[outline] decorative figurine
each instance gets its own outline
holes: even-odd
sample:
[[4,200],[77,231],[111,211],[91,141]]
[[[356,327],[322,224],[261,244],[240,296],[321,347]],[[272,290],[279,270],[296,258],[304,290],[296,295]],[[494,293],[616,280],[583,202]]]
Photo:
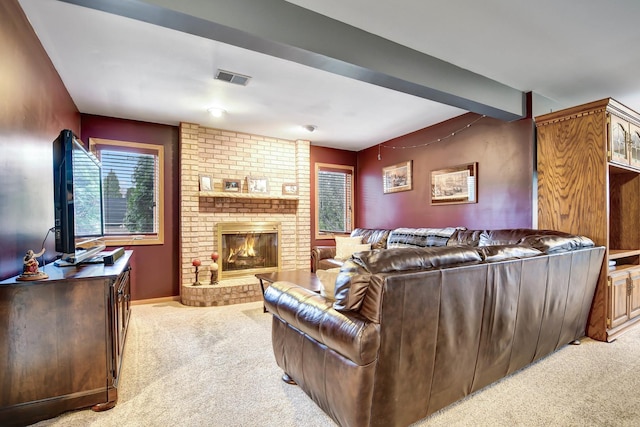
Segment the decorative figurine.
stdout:
[[17,280],[22,281],[28,281],[39,280],[48,278],[47,274],[39,270],[39,264],[37,258],[43,255],[45,251],[44,247],[40,252],[36,254],[33,250],[29,249],[26,253],[23,260],[23,270],[22,275],[18,276]]
[[211,267],[211,285],[219,284],[218,283],[218,271],[219,267],[217,263],[219,256],[217,252],[213,252],[211,255],[212,262]]
[[192,262],[192,264],[195,268],[195,281],[193,284],[193,286],[198,286],[202,284],[198,281],[198,276],[199,272],[198,271],[201,264],[201,261],[198,259],[194,259]]

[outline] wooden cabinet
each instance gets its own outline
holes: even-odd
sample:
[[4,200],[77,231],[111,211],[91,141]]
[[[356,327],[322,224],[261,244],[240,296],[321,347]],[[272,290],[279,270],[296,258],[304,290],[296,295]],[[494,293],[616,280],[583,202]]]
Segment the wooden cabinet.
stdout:
[[608,326],[610,331],[614,331],[618,328],[625,325],[630,321],[636,318],[640,315],[640,266],[623,266],[618,269],[609,272],[608,276],[611,302],[611,307]]
[[555,229],[589,237],[598,245],[606,246],[607,250],[594,298],[588,325],[588,335],[594,339],[611,341],[640,321],[640,114],[610,98],[536,117],[538,173],[538,228]]
[[610,114],[609,135],[608,141],[609,143],[608,152],[609,160],[614,163],[640,168],[640,127],[614,114]]
[[25,425],[56,416],[68,410],[90,407],[97,411],[111,408],[116,404],[119,375],[129,318],[130,283],[129,276],[131,251],[127,251],[112,267],[98,264],[59,268],[51,264],[43,268],[50,278],[35,282],[18,282],[13,278],[0,283],[0,347],[0,425]]

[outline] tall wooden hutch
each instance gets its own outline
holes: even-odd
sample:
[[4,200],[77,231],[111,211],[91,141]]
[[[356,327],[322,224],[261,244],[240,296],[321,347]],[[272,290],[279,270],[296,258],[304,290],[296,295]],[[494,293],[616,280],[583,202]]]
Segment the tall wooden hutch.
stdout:
[[587,331],[590,337],[603,341],[611,341],[633,326],[640,323],[640,114],[608,97],[602,100],[536,117],[538,178],[538,228],[553,229],[588,236],[598,245],[606,246],[607,250],[594,298]]

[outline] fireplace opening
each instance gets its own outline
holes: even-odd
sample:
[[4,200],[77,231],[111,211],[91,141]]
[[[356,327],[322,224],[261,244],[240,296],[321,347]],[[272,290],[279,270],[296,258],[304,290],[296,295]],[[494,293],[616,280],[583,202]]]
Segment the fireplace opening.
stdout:
[[218,263],[220,269],[219,273],[221,278],[274,271],[278,270],[280,259],[279,241],[280,227],[280,222],[226,222],[218,224],[218,245],[220,256]]

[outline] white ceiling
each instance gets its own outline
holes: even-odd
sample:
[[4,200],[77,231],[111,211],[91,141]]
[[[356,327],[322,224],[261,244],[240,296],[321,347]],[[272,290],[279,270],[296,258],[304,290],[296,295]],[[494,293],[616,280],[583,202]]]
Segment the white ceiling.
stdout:
[[[263,53],[165,27],[159,17],[153,17],[159,25],[56,0],[18,0],[79,110],[85,113],[174,125],[183,122],[286,139],[310,139],[314,145],[359,150],[466,113],[456,102],[450,105],[369,83],[366,78],[359,79],[325,71],[335,65],[328,61],[314,67]],[[534,92],[562,108],[611,96],[635,110],[640,110],[640,26],[640,1],[558,0],[449,0],[445,2],[410,0],[372,2],[368,0],[292,0],[288,2],[360,29],[365,36],[376,35],[451,64],[451,85],[460,87],[455,68],[459,67],[522,92]],[[208,7],[205,0],[174,1],[164,0],[118,0],[122,4],[154,3],[154,7]],[[212,79],[218,68],[252,76],[248,86],[236,86]],[[213,106],[223,107],[228,113],[220,118],[211,117],[206,110]],[[306,30],[282,21],[282,26],[302,34]],[[318,126],[314,133],[306,133],[299,126],[310,124]],[[387,57],[381,52],[378,59],[389,69],[398,64],[384,62]],[[257,23],[261,18],[260,11],[250,18]],[[257,29],[257,35],[267,34],[270,29]],[[392,75],[402,77],[402,70],[392,70]],[[67,0],[89,5],[89,0]],[[420,69],[427,78],[431,70]],[[252,3],[235,0],[234,5]],[[461,87],[473,93],[475,87]]]

